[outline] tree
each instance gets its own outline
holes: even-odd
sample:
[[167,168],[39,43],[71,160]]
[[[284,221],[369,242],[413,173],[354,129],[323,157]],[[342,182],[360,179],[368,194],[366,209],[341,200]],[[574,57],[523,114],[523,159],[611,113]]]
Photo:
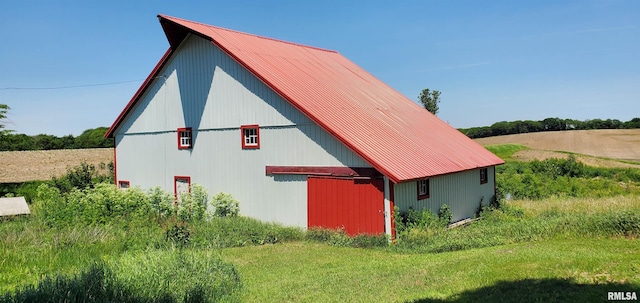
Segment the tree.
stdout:
[[433,114],[436,115],[439,109],[438,104],[440,101],[440,96],[441,92],[436,90],[431,91],[427,88],[422,90],[419,96],[419,100],[420,100],[424,107],[426,109]]
[[3,133],[8,133],[11,131],[9,130],[2,130],[5,128],[5,124],[3,120],[5,120],[7,116],[6,115],[8,111],[10,108],[8,105],[4,104],[0,104],[0,135],[5,134]]

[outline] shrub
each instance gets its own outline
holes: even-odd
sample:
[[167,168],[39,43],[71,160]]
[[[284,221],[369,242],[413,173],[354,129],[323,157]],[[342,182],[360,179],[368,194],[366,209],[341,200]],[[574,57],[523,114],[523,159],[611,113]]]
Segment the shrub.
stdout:
[[174,205],[174,197],[170,194],[159,187],[155,187],[147,190],[148,200],[151,208],[154,213],[161,219],[166,219],[175,214],[175,211],[173,211]]
[[179,224],[171,225],[165,232],[165,239],[170,242],[180,247],[184,247],[190,244],[190,239],[191,231],[188,225],[183,223],[184,224]]
[[55,187],[56,187],[62,192],[68,192],[75,188],[75,189],[79,189],[92,188],[94,185],[93,181],[93,177],[97,175],[96,169],[94,165],[90,165],[83,161],[80,165],[74,168],[67,168],[67,173],[63,176],[59,178],[53,177],[52,181]]
[[509,162],[496,168],[496,195],[499,202],[506,195],[519,199],[541,199],[553,196],[584,197],[600,197],[640,193],[640,169],[601,168],[589,167],[576,160],[575,156],[571,155],[566,159],[556,159],[536,160],[529,162]]
[[438,217],[444,227],[450,224],[452,219],[452,213],[450,207],[446,204],[442,204],[438,212]]
[[40,204],[41,215],[46,223],[51,226],[56,225],[69,225],[77,223],[90,225],[95,224],[104,224],[116,220],[148,220],[151,213],[151,206],[147,197],[140,189],[132,188],[124,191],[118,189],[112,184],[101,183],[92,188],[86,188],[82,190],[74,189],[64,195],[58,188],[43,184],[37,190],[36,202]]
[[205,213],[207,208],[208,200],[208,195],[206,190],[201,186],[197,184],[191,185],[191,192],[184,193],[180,197],[180,201],[177,202],[176,208],[176,212],[179,219],[184,222],[188,222],[197,220],[201,220],[205,217]]
[[485,209],[486,207],[483,203],[484,197],[481,197],[478,207],[476,208],[475,215],[476,218],[479,218]]
[[239,205],[238,201],[233,198],[230,194],[220,192],[213,199],[212,204],[215,209],[214,212],[214,216],[221,217],[233,217],[238,216],[239,212]]

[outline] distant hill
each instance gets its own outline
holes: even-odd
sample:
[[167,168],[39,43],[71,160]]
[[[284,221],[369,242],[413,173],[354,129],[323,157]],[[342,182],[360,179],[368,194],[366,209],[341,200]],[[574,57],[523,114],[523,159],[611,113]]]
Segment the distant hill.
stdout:
[[[546,151],[546,153],[539,152],[534,158],[547,158],[555,154],[550,152],[559,151],[575,153],[596,157],[607,158],[640,163],[640,129],[602,129],[598,130],[581,130],[563,131],[543,132],[498,136],[477,139],[473,139],[481,145],[514,144],[518,144],[526,146],[534,150],[541,151]],[[532,151],[520,151],[522,157],[526,158],[526,154]],[[630,163],[627,167],[638,167],[634,163]]]

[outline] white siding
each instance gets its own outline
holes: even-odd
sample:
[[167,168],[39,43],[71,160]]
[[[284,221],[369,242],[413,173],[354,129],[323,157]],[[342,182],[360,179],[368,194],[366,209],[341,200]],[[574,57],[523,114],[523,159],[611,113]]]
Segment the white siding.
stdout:
[[480,174],[479,170],[473,170],[431,178],[429,182],[430,184],[430,197],[422,200],[417,199],[417,186],[416,182],[410,182],[395,184],[394,191],[394,204],[399,207],[401,211],[406,211],[410,207],[417,210],[428,209],[437,214],[442,204],[446,204],[450,206],[453,216],[453,222],[473,216],[480,203],[481,197],[483,200],[483,204],[487,205],[494,194],[494,167],[487,168],[488,182],[484,184],[480,184]]
[[[173,193],[173,177],[178,175],[191,176],[191,182],[205,186],[211,195],[221,191],[229,193],[239,200],[242,214],[267,221],[277,221],[284,224],[305,227],[307,223],[307,189],[305,176],[265,176],[265,166],[270,165],[372,167],[301,113],[211,43],[199,37],[190,36],[179,48],[152,85],[116,132],[117,179],[130,181],[132,186],[147,188],[159,186]],[[240,125],[260,124],[260,150],[242,150]],[[193,150],[178,150],[176,129],[181,127],[193,127]]]

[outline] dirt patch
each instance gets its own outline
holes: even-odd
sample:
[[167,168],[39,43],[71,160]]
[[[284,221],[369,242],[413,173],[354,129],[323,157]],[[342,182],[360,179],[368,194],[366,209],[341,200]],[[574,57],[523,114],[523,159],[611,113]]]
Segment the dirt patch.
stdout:
[[0,152],[0,183],[20,182],[36,180],[49,180],[54,176],[58,177],[66,173],[68,167],[75,167],[84,162],[95,165],[101,173],[108,173],[108,169],[99,170],[101,163],[107,164],[113,161],[113,149],[109,148],[102,148],[100,149],[80,149],[58,150],[36,151],[20,151]]
[[545,132],[521,134],[500,136],[476,139],[475,141],[482,145],[507,144],[520,144],[537,150],[550,151],[565,151],[592,156],[640,162],[640,129],[629,129],[619,130],[583,130],[565,131]]
[[[540,150],[531,150],[523,150],[516,152],[513,156],[513,158],[522,161],[530,161],[535,159],[542,160],[551,158],[555,158],[566,159],[570,154],[560,152]],[[590,166],[597,167],[627,168],[639,168],[640,170],[640,165],[621,162],[616,160],[611,160],[600,158],[588,156],[580,155],[576,155],[576,160]]]

